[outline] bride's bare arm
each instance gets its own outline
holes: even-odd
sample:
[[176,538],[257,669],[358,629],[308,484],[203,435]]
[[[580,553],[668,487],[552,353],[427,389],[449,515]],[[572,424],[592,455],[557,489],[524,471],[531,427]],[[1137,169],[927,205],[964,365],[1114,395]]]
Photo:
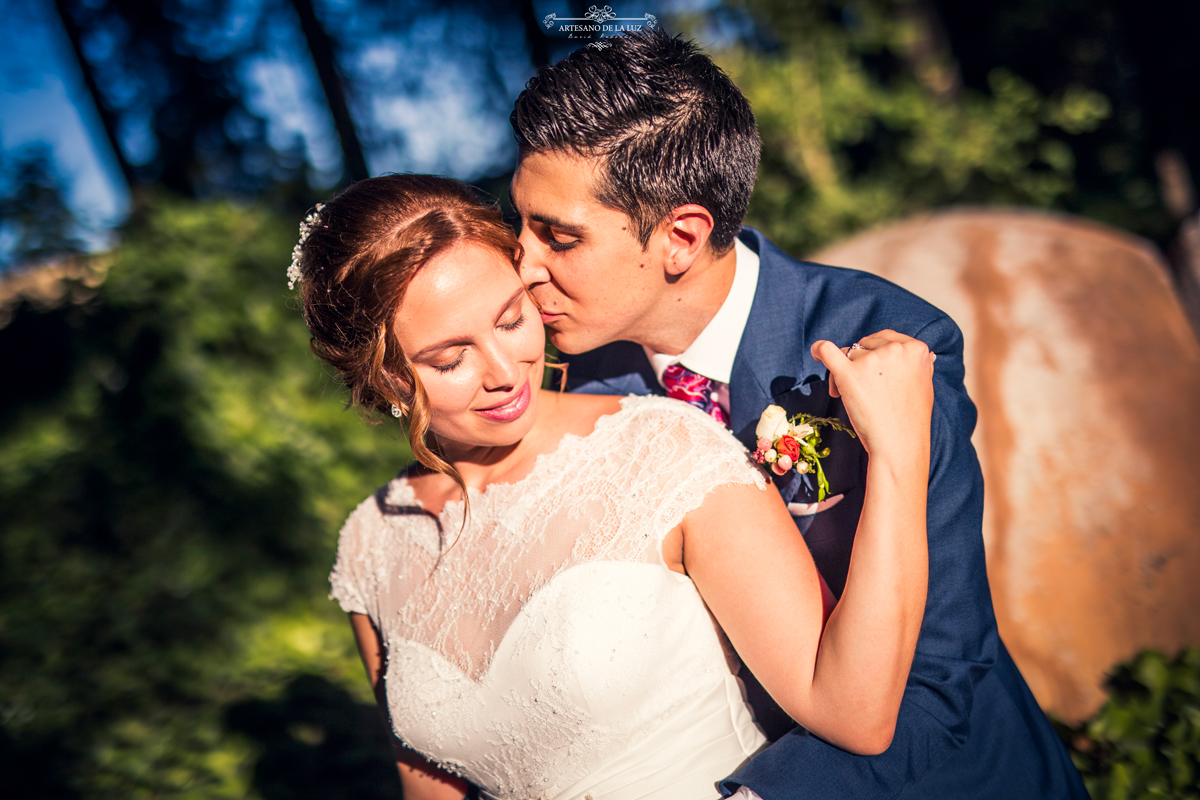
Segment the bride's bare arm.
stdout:
[[[463,800],[468,789],[467,782],[432,765],[411,749],[395,747],[404,800]],[[380,677],[383,666],[383,650],[378,633],[366,615],[351,612],[350,619],[360,654],[372,686],[382,707],[387,702],[381,695]]]
[[721,486],[683,523],[683,564],[739,654],[783,709],[811,732],[853,753],[882,753],[890,744],[922,620],[927,586],[928,558],[925,517],[929,461],[929,429],[932,404],[932,356],[921,342],[889,331],[862,340],[868,351],[855,351],[853,363],[828,341],[814,345],[814,354],[830,368],[851,419],[869,454],[865,496],[844,592],[823,628],[820,580],[808,550],[777,493],[746,486]]

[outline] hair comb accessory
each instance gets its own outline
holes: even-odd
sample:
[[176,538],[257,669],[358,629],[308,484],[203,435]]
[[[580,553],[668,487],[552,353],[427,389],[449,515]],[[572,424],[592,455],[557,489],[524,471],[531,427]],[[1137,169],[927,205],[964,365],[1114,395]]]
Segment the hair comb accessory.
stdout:
[[303,247],[316,224],[320,213],[324,206],[323,204],[317,204],[312,211],[304,218],[299,227],[299,239],[293,249],[291,263],[287,271],[288,285],[289,290],[293,289],[296,282],[302,279],[302,274],[299,264],[302,254]]

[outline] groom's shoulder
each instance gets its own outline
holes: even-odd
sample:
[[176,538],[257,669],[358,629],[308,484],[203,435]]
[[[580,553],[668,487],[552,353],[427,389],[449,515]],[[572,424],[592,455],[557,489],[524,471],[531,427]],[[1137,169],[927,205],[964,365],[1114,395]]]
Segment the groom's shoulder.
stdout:
[[924,299],[880,276],[857,269],[797,259],[783,251],[758,230],[746,227],[741,234],[741,239],[759,255],[760,281],[766,283],[764,295],[790,295],[807,317],[871,318],[870,323],[899,330],[915,326],[919,328],[938,320],[951,322],[946,314]]
[[568,390],[590,393],[613,394],[646,394],[657,384],[657,380],[642,347],[636,343],[625,341],[617,341],[584,353],[562,355],[561,362],[567,364],[566,377]]

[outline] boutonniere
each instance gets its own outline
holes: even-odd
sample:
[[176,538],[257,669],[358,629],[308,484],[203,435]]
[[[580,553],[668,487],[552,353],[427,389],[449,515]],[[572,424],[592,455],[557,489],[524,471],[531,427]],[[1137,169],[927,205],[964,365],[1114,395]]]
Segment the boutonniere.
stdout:
[[785,410],[778,405],[770,405],[762,414],[756,429],[757,445],[752,457],[758,464],[767,464],[776,475],[784,475],[791,469],[802,475],[814,471],[818,485],[818,502],[824,500],[829,491],[829,485],[822,468],[820,459],[829,456],[830,448],[821,449],[820,428],[828,428],[843,431],[854,437],[854,432],[835,419],[815,417],[807,414],[799,414],[789,418]]

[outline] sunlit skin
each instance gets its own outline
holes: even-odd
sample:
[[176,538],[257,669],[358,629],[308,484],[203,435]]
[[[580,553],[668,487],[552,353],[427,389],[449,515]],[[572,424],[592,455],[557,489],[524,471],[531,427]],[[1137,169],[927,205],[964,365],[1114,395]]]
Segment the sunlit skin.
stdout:
[[[461,449],[462,443],[512,445],[528,433],[536,414],[537,398],[531,395],[524,404],[515,402],[531,387],[539,387],[543,365],[544,335],[538,323],[537,312],[509,261],[499,251],[468,242],[434,258],[414,275],[398,311],[395,329],[397,340],[427,392],[434,433],[447,453]],[[503,419],[495,419],[496,408],[513,411]]]
[[[812,354],[836,375],[846,408],[869,454],[866,494],[845,591],[831,613],[824,605],[818,572],[778,493],[748,485],[719,486],[666,537],[661,555],[669,568],[689,576],[733,646],[785,711],[821,737],[854,753],[879,753],[890,743],[921,621],[926,586],[925,499],[932,394],[932,356],[922,342],[887,331],[861,340],[865,348],[848,358],[830,341],[815,342]],[[395,335],[425,388],[437,443],[470,488],[516,482],[528,475],[538,455],[553,451],[566,433],[588,435],[600,417],[618,411],[618,398],[541,392],[544,338],[535,306],[507,255],[479,245],[463,244],[430,261],[415,274],[396,317]],[[409,750],[397,756],[405,797],[414,800],[461,800],[468,786]],[[462,494],[456,482],[438,472],[410,472],[409,482],[420,505],[434,514]],[[350,614],[370,681],[378,690],[386,659],[379,635],[366,615]]]
[[525,253],[520,272],[538,304],[551,341],[561,351],[578,354],[616,340],[636,341],[662,353],[679,354],[695,339],[719,309],[732,283],[736,260],[732,249],[717,257],[707,244],[714,218],[704,207],[692,204],[674,208],[653,233],[644,250],[626,213],[602,205],[594,196],[600,162],[594,159],[559,153],[535,153],[522,158],[512,182],[511,195],[522,222],[521,240]]
[[[483,489],[490,484],[519,481],[531,468],[538,454],[553,449],[565,434],[587,435],[598,417],[618,410],[616,397],[568,395],[540,390],[544,368],[545,334],[535,305],[507,255],[473,242],[449,250],[424,265],[411,280],[396,317],[394,334],[425,389],[431,417],[431,429],[444,456],[453,464],[469,487]],[[405,796],[414,800],[461,800],[469,786],[462,780],[435,768],[411,750],[397,749],[397,760]],[[409,483],[424,508],[438,514],[447,501],[461,498],[459,486],[444,474],[410,471]],[[378,690],[385,657],[379,635],[366,615],[349,615],[372,685]]]
[[[531,466],[536,454],[567,432],[588,433],[592,423],[579,423],[563,408],[576,401],[540,389],[544,370],[545,333],[536,308],[507,255],[476,243],[466,243],[447,251],[423,266],[413,277],[396,316],[395,335],[426,392],[433,433],[444,456],[456,466],[467,485],[479,489],[491,483],[516,481]],[[426,508],[438,509],[461,493],[457,485],[444,475],[432,473],[415,475],[411,482]],[[615,409],[615,401],[588,398],[579,402]]]

